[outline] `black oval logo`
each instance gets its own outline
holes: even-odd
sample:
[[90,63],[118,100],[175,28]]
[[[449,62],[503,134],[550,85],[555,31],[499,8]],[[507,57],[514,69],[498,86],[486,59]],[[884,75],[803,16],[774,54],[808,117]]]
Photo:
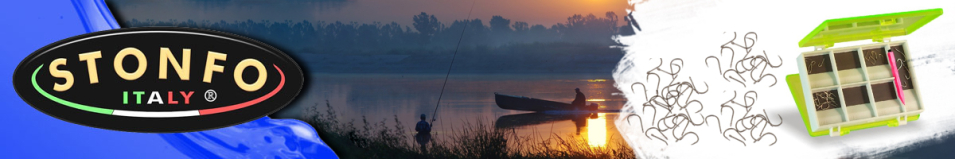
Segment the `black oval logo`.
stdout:
[[206,130],[235,125],[256,119],[272,113],[282,108],[295,98],[303,86],[304,75],[297,63],[287,55],[269,45],[244,37],[220,32],[196,29],[165,27],[122,28],[76,36],[50,44],[34,52],[19,64],[13,75],[13,83],[16,91],[21,98],[36,109],[54,117],[77,124],[106,129],[137,132],[180,132]]

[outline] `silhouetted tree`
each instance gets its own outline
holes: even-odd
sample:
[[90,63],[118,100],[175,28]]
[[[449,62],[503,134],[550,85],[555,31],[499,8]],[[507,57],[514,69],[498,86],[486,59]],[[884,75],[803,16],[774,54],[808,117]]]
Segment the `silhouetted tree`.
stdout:
[[516,21],[512,26],[517,32],[522,32],[527,31],[529,26],[527,22],[520,21]]
[[480,45],[487,45],[488,36],[489,28],[483,24],[482,20],[476,18],[476,19],[471,20],[468,24],[468,29],[467,29],[465,37],[471,39],[469,44]]
[[[542,25],[538,24],[531,27],[530,28],[527,36],[531,38],[530,41],[543,42],[549,42],[557,39],[557,37],[552,37],[556,35],[557,35],[556,30],[552,29],[549,30],[548,28]],[[551,32],[551,31],[556,31],[552,33]]]
[[441,24],[434,15],[429,15],[425,12],[421,12],[421,14],[413,16],[414,26],[416,30],[420,33],[422,37],[423,43],[426,43],[430,41],[430,37],[436,32],[440,29]]
[[501,16],[493,16],[489,22],[491,31],[498,33],[508,33],[512,31],[510,27],[510,20],[506,19]]
[[374,22],[376,23],[370,24],[363,24],[358,27],[358,38],[361,43],[362,46],[378,46],[379,44],[378,39],[379,41],[381,36],[379,32],[381,30],[379,29],[380,23]]
[[605,13],[605,15],[607,22],[611,28],[612,32],[616,33],[618,28],[617,29],[618,23],[618,16],[612,11],[608,11],[610,12]]

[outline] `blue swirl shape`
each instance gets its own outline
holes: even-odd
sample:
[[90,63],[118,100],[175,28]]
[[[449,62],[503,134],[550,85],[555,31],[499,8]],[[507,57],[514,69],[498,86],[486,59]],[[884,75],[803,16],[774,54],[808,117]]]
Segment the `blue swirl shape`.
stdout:
[[320,139],[313,127],[302,121],[291,119],[271,119],[267,116],[253,121],[230,127],[197,132],[159,134],[162,138],[185,155],[194,158],[337,158],[333,151]]

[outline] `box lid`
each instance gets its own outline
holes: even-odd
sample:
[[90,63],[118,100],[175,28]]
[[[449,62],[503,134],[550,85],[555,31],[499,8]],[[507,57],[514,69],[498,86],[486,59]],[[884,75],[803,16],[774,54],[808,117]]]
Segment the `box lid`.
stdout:
[[877,42],[881,42],[884,38],[889,38],[895,36],[900,36],[909,34],[941,15],[943,13],[941,8],[873,15],[833,19],[826,20],[799,42],[799,47],[818,46],[831,47],[835,43],[852,41],[870,39]]

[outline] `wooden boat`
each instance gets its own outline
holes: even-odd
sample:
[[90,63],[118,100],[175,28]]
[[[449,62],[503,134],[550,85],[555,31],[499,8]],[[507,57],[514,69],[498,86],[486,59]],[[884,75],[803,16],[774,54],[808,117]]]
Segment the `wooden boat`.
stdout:
[[532,111],[557,111],[580,110],[589,110],[591,111],[596,110],[596,106],[589,106],[585,108],[576,107],[568,103],[564,103],[521,96],[517,96],[494,93],[496,103],[500,108],[505,109],[513,110]]

